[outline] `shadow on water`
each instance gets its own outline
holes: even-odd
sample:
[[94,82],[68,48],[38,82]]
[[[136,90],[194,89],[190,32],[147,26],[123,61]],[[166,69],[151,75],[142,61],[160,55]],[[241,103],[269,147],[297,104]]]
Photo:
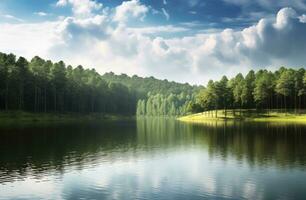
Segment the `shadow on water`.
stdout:
[[0,130],[0,171],[1,181],[7,181],[4,177],[10,179],[14,179],[10,176],[17,178],[23,178],[31,175],[38,178],[46,173],[64,173],[65,169],[71,167],[76,167],[79,169],[96,164],[100,158],[107,160],[113,158],[107,153],[111,152],[120,156],[120,152],[124,152],[129,150],[131,146],[135,146],[136,136],[135,132],[136,128],[135,123],[125,122],[109,122],[100,124],[72,124],[56,126],[57,125],[47,125],[31,127],[27,125],[26,127],[8,128]]

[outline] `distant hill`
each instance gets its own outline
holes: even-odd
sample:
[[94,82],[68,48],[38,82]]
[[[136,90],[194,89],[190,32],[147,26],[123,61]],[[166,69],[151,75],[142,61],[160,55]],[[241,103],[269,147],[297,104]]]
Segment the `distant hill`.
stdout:
[[163,80],[157,79],[151,76],[152,77],[147,77],[143,78],[136,75],[132,76],[132,77],[125,74],[117,75],[111,72],[110,73],[106,73],[101,77],[108,82],[120,83],[139,92],[143,97],[149,93],[153,95],[158,94],[168,95],[173,94],[177,95],[183,93],[191,95],[192,94],[199,91],[202,87],[200,86],[194,86],[187,83],[181,84],[183,83],[178,83],[173,81]]

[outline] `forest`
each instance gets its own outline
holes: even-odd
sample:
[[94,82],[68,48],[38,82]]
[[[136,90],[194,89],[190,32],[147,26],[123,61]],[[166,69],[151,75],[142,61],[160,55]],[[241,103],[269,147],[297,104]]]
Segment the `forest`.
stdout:
[[[80,65],[74,68],[69,65],[67,67],[63,61],[55,63],[49,60],[45,60],[36,56],[29,61],[22,57],[17,58],[14,54],[10,54],[0,53],[0,111],[22,111],[38,113],[48,113],[52,112],[67,113],[105,113],[114,114],[135,115],[137,110],[137,105],[145,100],[157,95],[168,101],[170,105],[184,105],[187,100],[191,100],[192,94],[195,94],[199,87],[172,82],[165,80],[159,80],[152,77],[142,78],[135,75],[131,78],[125,74],[117,75],[113,73],[108,73],[101,75],[93,69],[86,69]],[[178,112],[179,108],[175,108],[175,112],[172,110],[171,112],[183,114],[188,111]],[[168,112],[163,114],[169,115],[170,111]]]
[[225,75],[218,81],[214,81],[210,80],[205,88],[203,89],[197,94],[196,101],[190,105],[193,112],[208,111],[222,109],[226,111],[228,109],[247,109],[266,110],[277,109],[281,112],[295,111],[295,113],[301,112],[302,110],[306,108],[306,76],[305,69],[301,68],[297,70],[283,67],[274,72],[266,70],[260,70],[255,73],[252,69],[245,77],[240,73],[230,80]]
[[0,53],[0,111],[20,111],[49,113],[49,112],[72,113],[103,113],[148,116],[179,116],[191,113],[221,109],[225,110],[232,109],[254,109],[258,110],[267,109],[277,109],[284,112],[291,110],[298,112],[306,108],[306,75],[304,67],[297,70],[283,67],[276,71],[260,70],[256,72],[252,70],[244,76],[240,73],[229,80],[225,75],[218,81],[210,80],[206,86],[194,86],[166,80],[159,80],[152,77],[141,78],[136,75],[131,77],[125,74],[117,75],[111,72],[101,75],[93,69],[86,69],[80,65],[74,68],[70,65],[66,66],[63,61],[54,63],[36,56],[29,61],[22,57],[17,58],[14,54]]

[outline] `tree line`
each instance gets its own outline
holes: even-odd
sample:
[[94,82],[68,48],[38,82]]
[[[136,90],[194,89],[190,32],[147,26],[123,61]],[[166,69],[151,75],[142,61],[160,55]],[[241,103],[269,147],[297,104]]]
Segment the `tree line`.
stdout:
[[36,56],[29,61],[22,57],[17,58],[14,54],[0,53],[0,111],[22,110],[32,112],[64,112],[87,113],[105,113],[159,116],[174,116],[197,112],[222,109],[226,110],[231,109],[279,109],[283,111],[290,109],[299,112],[306,107],[306,74],[304,68],[296,70],[283,67],[276,71],[260,70],[255,73],[252,69],[245,77],[240,73],[229,80],[225,75],[218,81],[209,81],[206,87],[189,85],[166,80],[159,80],[152,77],[142,78],[135,75],[131,77],[125,74],[117,75],[111,72],[101,75],[93,69],[85,69],[80,65],[74,68],[62,61],[54,63]]
[[196,101],[192,103],[191,108],[192,112],[208,111],[213,110],[224,109],[226,114],[227,109],[274,109],[278,109],[284,112],[288,111],[288,109],[293,110],[297,113],[306,108],[306,76],[305,69],[301,68],[297,70],[283,67],[274,72],[266,70],[260,70],[255,73],[252,69],[245,77],[240,73],[230,80],[225,75],[218,81],[214,81],[210,80],[205,88],[204,88],[197,94]]
[[[61,112],[84,113],[102,113],[125,114],[131,114],[142,113],[141,115],[174,115],[186,113],[186,101],[190,102],[192,96],[197,93],[200,87],[183,84],[165,80],[159,80],[152,77],[141,78],[136,75],[131,77],[125,74],[117,75],[111,72],[101,75],[93,69],[85,69],[80,65],[74,68],[70,65],[67,66],[63,61],[57,62],[46,60],[36,56],[29,61],[22,57],[17,58],[14,54],[10,54],[0,53],[0,111],[7,111],[18,110],[30,112]],[[167,108],[164,110],[155,111],[156,103],[156,97],[160,101],[164,101]],[[142,111],[137,107],[144,102],[149,102]]]
[[167,96],[171,94],[175,95],[179,95],[182,93],[189,95],[197,93],[201,87],[197,86],[193,86],[187,83],[179,83],[172,81],[168,81],[167,79],[163,80],[160,80],[153,77],[145,77],[145,78],[134,75],[131,77],[125,74],[117,75],[113,74],[115,73],[109,72],[111,73],[105,73],[102,77],[105,81],[111,82],[120,83],[136,90],[139,99],[146,99],[150,96],[153,95],[160,94],[164,96]]
[[0,53],[0,110],[10,111],[11,110],[20,110],[34,112],[66,112],[89,113],[98,112],[105,113],[134,114],[137,101],[135,91],[119,83],[107,82],[93,69],[85,69],[80,65],[75,68],[69,65],[67,67],[63,61],[54,63],[49,60],[45,60],[37,56],[29,61],[22,57],[16,58],[15,54],[8,54]]

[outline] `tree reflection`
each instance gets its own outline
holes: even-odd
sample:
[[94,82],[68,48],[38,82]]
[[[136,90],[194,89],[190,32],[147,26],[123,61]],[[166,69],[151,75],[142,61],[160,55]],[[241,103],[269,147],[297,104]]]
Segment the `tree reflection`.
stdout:
[[80,169],[118,160],[128,157],[133,157],[157,155],[164,152],[177,150],[188,151],[192,148],[196,148],[203,152],[207,152],[211,159],[233,160],[237,162],[246,162],[252,167],[268,167],[272,166],[281,168],[294,167],[305,168],[306,160],[306,126],[300,125],[235,122],[212,122],[204,124],[194,124],[184,123],[168,118],[139,118],[135,121],[106,123],[94,124],[36,127],[28,127],[16,129],[4,129],[0,131],[0,183],[31,176],[38,179],[47,174],[61,174],[70,169]]
[[256,165],[264,166],[269,165],[275,165],[280,167],[299,166],[305,166],[306,156],[305,158],[306,146],[306,125],[270,123],[224,122],[209,122],[202,124],[197,124],[183,123],[173,120],[158,118],[139,118],[137,122],[138,142],[146,145],[146,147],[155,146],[171,147],[176,146],[184,146],[193,144],[199,147],[207,148],[211,158],[220,157],[225,160],[229,158],[233,158],[238,161],[247,161],[251,166]]

